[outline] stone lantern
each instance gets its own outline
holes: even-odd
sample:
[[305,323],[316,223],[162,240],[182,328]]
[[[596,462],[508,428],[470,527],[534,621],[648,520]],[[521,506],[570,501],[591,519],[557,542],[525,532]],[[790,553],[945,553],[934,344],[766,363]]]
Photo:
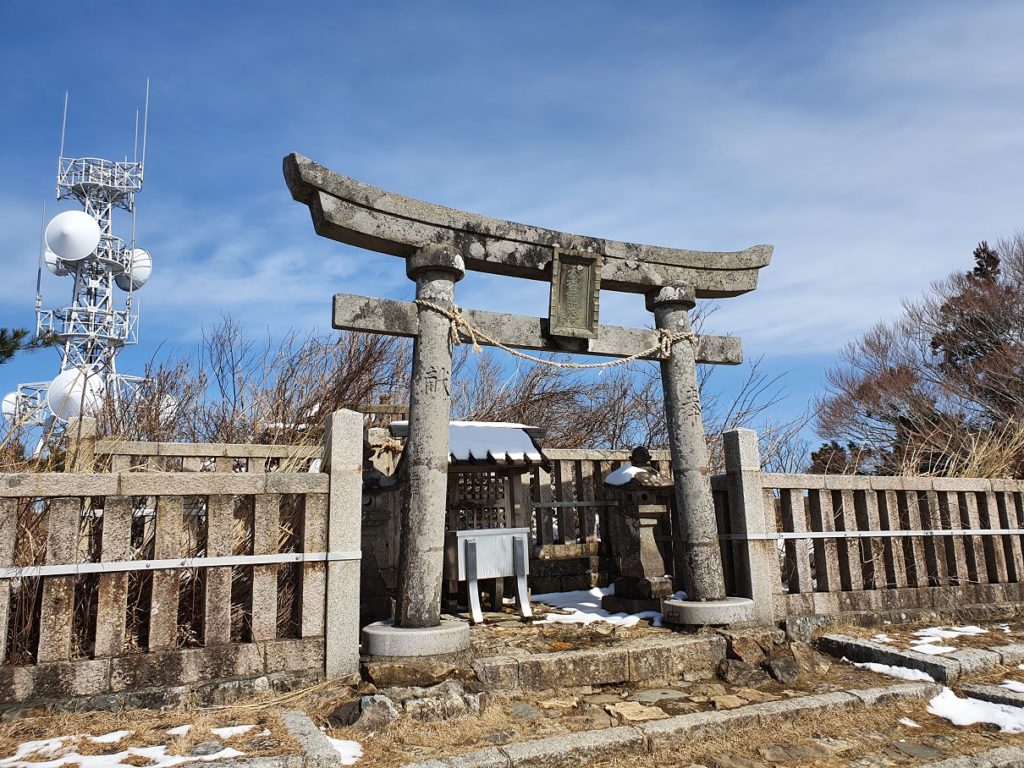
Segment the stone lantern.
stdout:
[[608,474],[604,480],[605,487],[620,499],[619,511],[621,518],[611,538],[612,552],[618,563],[621,575],[614,581],[614,593],[602,598],[602,608],[612,612],[661,611],[661,599],[671,597],[673,593],[672,579],[666,575],[665,563],[654,537],[654,530],[659,520],[668,519],[670,500],[674,490],[673,480],[657,471],[652,465],[650,452],[641,445],[632,451],[630,462]]

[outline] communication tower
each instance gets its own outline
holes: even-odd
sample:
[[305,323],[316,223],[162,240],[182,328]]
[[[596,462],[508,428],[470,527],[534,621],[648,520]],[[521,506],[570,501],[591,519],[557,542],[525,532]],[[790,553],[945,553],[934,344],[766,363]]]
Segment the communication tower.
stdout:
[[[139,115],[136,111],[135,142],[132,159],[112,160],[90,157],[68,157],[64,155],[68,102],[66,95],[55,193],[58,201],[73,201],[82,207],[58,213],[43,229],[36,289],[36,336],[55,338],[61,354],[60,370],[54,380],[24,384],[2,399],[3,415],[9,425],[43,426],[47,430],[74,417],[97,412],[108,399],[118,403],[133,395],[145,379],[117,372],[116,355],[125,345],[137,343],[139,317],[132,295],[146,284],[152,270],[152,257],[135,244],[135,197],[142,187],[146,152],[149,88],[147,81],[140,158],[139,151]],[[56,276],[71,278],[71,299],[64,307],[44,309],[40,286],[43,266]],[[115,210],[129,216],[127,239],[114,233]]]

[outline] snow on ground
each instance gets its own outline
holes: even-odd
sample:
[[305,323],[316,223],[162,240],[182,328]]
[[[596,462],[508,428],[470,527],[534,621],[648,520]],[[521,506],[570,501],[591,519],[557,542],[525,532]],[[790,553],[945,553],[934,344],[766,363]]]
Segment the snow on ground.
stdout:
[[[872,662],[853,663],[856,668],[863,669],[892,677],[910,681],[914,681],[935,682],[934,678],[930,675],[922,671],[904,667],[894,666]],[[849,662],[844,656],[843,660]]]
[[909,718],[903,717],[898,722],[903,725],[912,728],[922,728],[919,724],[913,720]]
[[[590,624],[594,622],[603,622],[626,627],[634,626],[643,619],[649,619],[653,627],[661,627],[663,615],[657,611],[643,611],[635,614],[619,613],[611,613],[600,606],[602,597],[613,594],[615,588],[610,586],[604,588],[532,595],[532,603],[541,603],[571,612],[567,614],[548,613],[545,619],[535,623]],[[687,596],[685,592],[679,591],[672,596],[676,599],[685,600]]]
[[328,740],[340,756],[340,761],[341,765],[354,765],[362,756],[362,747],[359,742],[346,740],[337,739],[327,736]]
[[[101,744],[115,744],[131,734],[131,730],[121,730],[97,736],[86,734],[63,736],[42,740],[25,742],[19,745],[14,755],[0,759],[0,768],[56,768],[73,765],[83,768],[130,768],[139,757],[150,761],[146,768],[166,768],[186,762],[207,762],[241,756],[245,753],[232,748],[225,748],[214,754],[201,756],[168,755],[166,744],[147,747],[132,747],[116,753],[104,755],[79,755],[75,748],[82,739]],[[244,733],[252,729],[255,725],[245,725],[210,729],[214,734],[223,739]],[[169,735],[184,736],[191,728],[190,723],[166,730]],[[132,758],[132,762],[122,762],[127,758]]]
[[247,732],[255,727],[254,725],[241,725],[237,726],[231,726],[215,728],[210,729],[212,733],[221,739],[228,739]]
[[999,685],[1014,692],[1020,693],[1024,693],[1024,683],[1012,680],[1005,680]]
[[167,755],[167,746],[135,747],[112,754],[102,755],[80,755],[75,750],[76,745],[82,738],[99,743],[116,743],[128,735],[131,731],[118,731],[100,736],[83,735],[64,736],[43,740],[25,742],[19,745],[14,755],[0,759],[0,768],[56,768],[73,764],[82,768],[128,768],[134,764],[123,762],[126,758],[143,758],[148,760],[147,768],[166,768],[186,762],[208,762],[222,759],[243,756],[242,752],[228,747],[214,754],[201,756]]
[[1001,732],[1010,733],[1024,733],[1024,709],[967,698],[961,699],[949,688],[945,689],[930,701],[926,711],[930,713],[944,718],[956,725],[970,725],[978,723],[988,723],[998,726]]
[[874,635],[871,639],[874,641],[880,643],[887,644],[893,642],[891,637],[889,635],[882,633]]
[[939,655],[950,652],[955,651],[957,647],[939,645],[932,642],[922,642],[911,646],[911,650],[930,655]]

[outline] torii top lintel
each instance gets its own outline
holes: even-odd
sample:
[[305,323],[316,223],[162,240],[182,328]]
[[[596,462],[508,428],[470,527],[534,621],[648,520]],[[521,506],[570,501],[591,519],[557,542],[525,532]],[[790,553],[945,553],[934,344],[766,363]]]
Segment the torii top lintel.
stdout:
[[602,256],[600,281],[603,289],[641,293],[678,281],[693,285],[698,298],[719,298],[735,296],[756,289],[758,270],[769,264],[774,247],[760,244],[738,252],[706,252],[622,242],[572,234],[488,217],[410,198],[359,182],[293,153],[284,158],[284,174],[293,198],[309,206],[315,229],[319,235],[369,250],[404,257],[429,244],[447,244],[459,250],[468,269],[504,275],[549,281],[554,247],[593,252]]

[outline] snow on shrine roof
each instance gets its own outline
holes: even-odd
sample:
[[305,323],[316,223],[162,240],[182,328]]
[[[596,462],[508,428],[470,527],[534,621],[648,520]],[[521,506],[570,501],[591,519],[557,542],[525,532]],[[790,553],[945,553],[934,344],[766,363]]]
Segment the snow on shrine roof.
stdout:
[[605,484],[616,486],[621,486],[626,484],[637,475],[647,473],[647,469],[643,467],[639,467],[626,463],[606,475],[604,479]]
[[[475,462],[505,464],[538,464],[544,461],[540,448],[533,438],[543,436],[543,430],[522,424],[500,422],[450,421],[449,426],[449,450],[451,463]],[[398,437],[408,437],[409,421],[394,421],[389,426],[392,435]]]

